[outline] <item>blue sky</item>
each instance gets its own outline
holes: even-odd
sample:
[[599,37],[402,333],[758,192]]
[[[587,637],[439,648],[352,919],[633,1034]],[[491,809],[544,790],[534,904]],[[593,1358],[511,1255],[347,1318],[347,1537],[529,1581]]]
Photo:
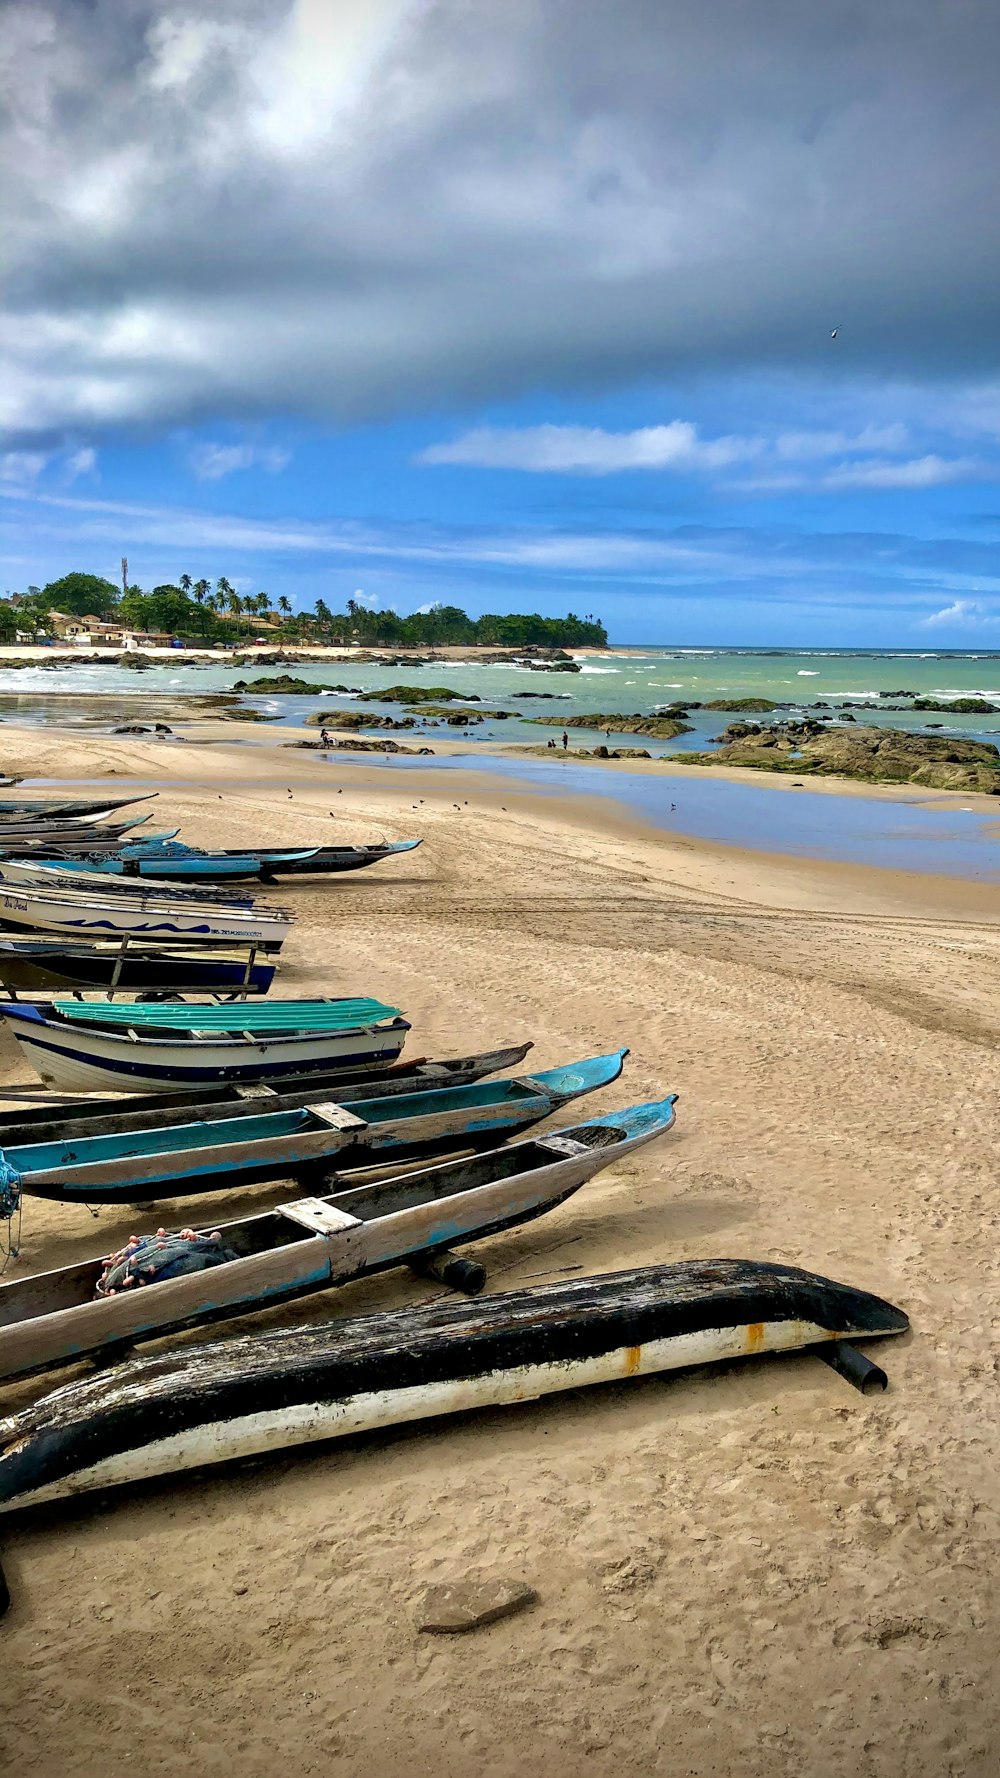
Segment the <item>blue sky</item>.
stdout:
[[993,10],[904,0],[884,20],[839,0],[818,14],[785,0],[723,1],[710,22],[688,0],[593,2],[584,15],[563,0],[425,4],[403,0],[235,0],[200,20],[154,0],[4,5],[4,164],[24,169],[1,196],[11,266],[0,365],[0,576],[11,591],[78,567],[116,577],[121,554],[145,587],[189,571],[306,605],[357,597],[404,612],[437,600],[490,609],[594,612],[618,641],[1000,647],[1000,376],[995,295],[1000,256],[990,188],[1000,132],[989,73],[997,45]]

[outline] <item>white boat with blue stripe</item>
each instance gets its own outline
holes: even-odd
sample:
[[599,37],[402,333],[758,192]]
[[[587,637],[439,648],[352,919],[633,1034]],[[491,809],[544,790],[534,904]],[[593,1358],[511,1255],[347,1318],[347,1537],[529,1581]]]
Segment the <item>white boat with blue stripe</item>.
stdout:
[[246,1085],[347,1069],[378,1070],[397,1062],[410,1027],[397,1008],[366,998],[223,1004],[94,1002],[58,998],[45,1007],[0,1002],[0,1016],[7,1018],[26,1057],[47,1084],[86,1091],[176,1092],[179,1088],[224,1082]]
[[286,909],[265,904],[242,906],[223,901],[194,902],[182,894],[175,897],[166,892],[128,897],[99,888],[78,890],[55,881],[51,887],[28,881],[18,882],[0,881],[0,920],[4,925],[34,932],[60,933],[66,936],[104,938],[129,934],[157,940],[180,937],[186,941],[198,940],[209,943],[236,942],[269,949],[281,947],[293,918]]

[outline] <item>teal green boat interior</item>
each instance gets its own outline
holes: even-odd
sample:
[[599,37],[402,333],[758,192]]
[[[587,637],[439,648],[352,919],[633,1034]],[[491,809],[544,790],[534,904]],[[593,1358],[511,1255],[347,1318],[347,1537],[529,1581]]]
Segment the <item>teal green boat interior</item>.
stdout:
[[[76,1169],[104,1161],[138,1159],[200,1150],[199,1169],[226,1165],[226,1150],[290,1139],[330,1127],[308,1106],[288,1111],[209,1121],[188,1122],[146,1130],[89,1136],[14,1146],[1,1150],[3,1159],[22,1176],[62,1169]],[[349,1111],[369,1126],[415,1120],[428,1115],[466,1114],[468,1130],[501,1129],[506,1122],[523,1120],[523,1106],[550,1107],[613,1082],[621,1073],[627,1049],[537,1074],[526,1081],[517,1078],[352,1102]],[[204,1150],[220,1149],[218,1160],[205,1161]]]
[[365,1028],[400,1016],[400,1009],[366,998],[326,1000],[288,1000],[262,1004],[134,1003],[85,1002],[63,997],[52,1002],[53,1011],[71,1023],[88,1023],[153,1032],[164,1029],[214,1033],[249,1032],[264,1034],[303,1030],[326,1032]]

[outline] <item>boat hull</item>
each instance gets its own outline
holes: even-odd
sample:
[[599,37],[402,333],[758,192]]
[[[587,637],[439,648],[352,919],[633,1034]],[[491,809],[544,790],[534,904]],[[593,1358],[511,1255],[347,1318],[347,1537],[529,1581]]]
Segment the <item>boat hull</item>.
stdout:
[[142,1201],[233,1189],[279,1177],[315,1178],[332,1165],[342,1172],[503,1140],[526,1130],[565,1104],[613,1083],[621,1074],[626,1052],[620,1051],[551,1071],[539,1077],[458,1088],[441,1088],[382,1099],[375,1080],[367,1098],[356,1099],[351,1110],[330,1102],[274,1111],[258,1104],[240,1116],[165,1125],[126,1133],[69,1134],[19,1147],[4,1143],[0,1156],[18,1174],[24,1194],[83,1204]]
[[465,1161],[450,1162],[296,1203],[221,1226],[222,1241],[238,1257],[208,1270],[94,1300],[103,1258],[0,1286],[0,1377],[13,1377],[251,1309],[266,1307],[393,1267],[414,1256],[492,1234],[536,1216],[564,1201],[598,1172],[669,1131],[674,1121],[673,1099],[572,1127],[569,1149],[564,1135],[509,1145]]
[[121,955],[117,948],[100,949],[91,945],[26,940],[0,941],[0,985],[14,993],[53,992],[112,988],[121,993],[161,992],[166,993],[268,993],[276,971],[275,963],[259,961],[249,966],[231,957],[211,957],[136,948]]
[[292,923],[286,914],[269,915],[258,909],[242,914],[237,908],[209,908],[177,902],[146,905],[121,898],[101,900],[96,890],[93,898],[66,892],[39,890],[28,884],[16,886],[0,884],[0,919],[5,925],[34,932],[49,932],[75,938],[85,937],[102,938],[131,935],[153,940],[180,939],[185,942],[253,944],[262,948],[280,948]]
[[343,848],[319,848],[310,856],[297,859],[293,856],[263,853],[261,857],[262,873],[265,879],[282,875],[335,874],[354,871],[410,853],[422,843],[418,840],[382,846]]
[[[10,1145],[21,1142],[51,1140],[68,1131],[82,1134],[99,1127],[117,1130],[146,1129],[170,1122],[185,1121],[185,1112],[197,1112],[199,1116],[233,1115],[235,1109],[256,1110],[267,1104],[277,1109],[306,1102],[328,1089],[343,1103],[371,1094],[371,1071],[344,1071],[302,1079],[292,1074],[283,1082],[280,1095],[270,1086],[213,1085],[181,1092],[157,1094],[128,1093],[114,1098],[86,1098],[39,1105],[19,1112],[15,1121],[0,1126],[0,1143]],[[380,1095],[399,1094],[444,1086],[469,1085],[491,1074],[515,1070],[533,1046],[528,1043],[453,1059],[400,1062],[377,1076]]]
[[377,1069],[390,1066],[400,1055],[410,1025],[399,1019],[382,1028],[313,1034],[296,1033],[257,1040],[174,1041],[144,1038],[135,1043],[128,1035],[70,1024],[22,1022],[21,1009],[8,1004],[0,1006],[0,1015],[7,1017],[24,1054],[46,1084],[83,1091],[110,1090],[175,1093],[179,1088],[217,1083],[251,1084],[281,1081],[286,1076],[330,1073],[340,1069]]
[[902,1333],[908,1326],[906,1315],[881,1299],[794,1268],[737,1259],[656,1267],[499,1294],[470,1303],[436,1302],[418,1308],[196,1346],[168,1356],[130,1361],[111,1372],[64,1388],[0,1425],[0,1509],[8,1511],[100,1488],[452,1413],[514,1405],[555,1393],[703,1364]]

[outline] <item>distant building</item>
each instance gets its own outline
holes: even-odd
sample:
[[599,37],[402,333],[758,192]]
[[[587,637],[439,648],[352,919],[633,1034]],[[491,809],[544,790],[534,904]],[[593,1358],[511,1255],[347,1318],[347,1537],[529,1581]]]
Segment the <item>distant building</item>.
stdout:
[[123,632],[119,631],[119,638],[126,651],[136,650],[155,647],[170,647],[175,639],[170,632],[145,632],[128,630]]
[[47,622],[47,629],[59,639],[77,645],[120,646],[123,634],[121,624],[109,623],[92,616],[78,617],[56,611],[49,611]]

